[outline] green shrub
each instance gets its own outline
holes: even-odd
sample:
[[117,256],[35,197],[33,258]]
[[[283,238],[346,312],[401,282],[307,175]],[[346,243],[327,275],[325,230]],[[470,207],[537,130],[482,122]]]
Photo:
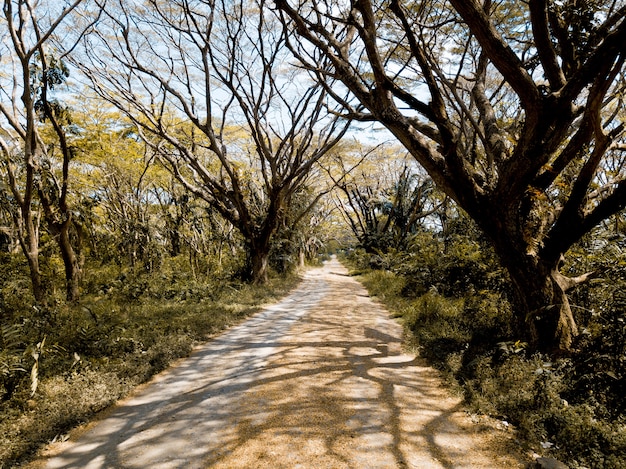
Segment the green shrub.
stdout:
[[363,279],[363,281],[372,295],[384,300],[387,298],[395,298],[399,296],[406,282],[404,278],[390,271],[380,270],[375,270],[368,273]]
[[43,382],[37,395],[31,399],[24,389],[12,404],[5,403],[1,409],[5,418],[2,423],[2,431],[0,439],[0,467],[12,467],[19,461],[23,460],[44,444],[55,438],[59,438],[73,426],[85,422],[98,411],[107,407],[130,390],[134,382],[121,380],[116,373],[87,369],[80,372],[51,377]]
[[17,388],[25,378],[30,365],[26,363],[26,349],[23,342],[23,331],[21,325],[17,324],[5,324],[0,326],[0,400],[5,401],[10,399]]
[[[108,266],[102,268],[102,276],[92,275],[87,279],[86,292],[78,305],[55,302],[46,310],[29,308],[22,311],[16,311],[23,305],[9,293],[8,282],[4,283],[7,302],[16,308],[15,314],[1,315],[0,362],[0,411],[4,418],[0,422],[0,468],[12,467],[25,460],[40,446],[54,438],[61,438],[71,427],[92,417],[94,413],[110,405],[138,384],[144,382],[167,367],[173,360],[189,355],[194,345],[207,339],[254,312],[265,302],[274,302],[298,282],[295,276],[277,278],[262,286],[246,285],[218,278],[204,283],[178,263],[164,260],[160,274],[137,271]],[[38,357],[38,386],[33,396],[30,376],[37,344],[41,344]]]
[[566,397],[572,402],[584,402],[586,396],[592,395],[603,417],[614,419],[626,415],[626,403],[624,399],[626,395],[626,293],[620,290],[614,292],[614,297],[604,310],[594,315],[580,337],[577,344],[579,351],[575,356],[570,377],[571,385]]
[[589,246],[574,248],[574,263],[564,267],[564,273],[573,275],[587,271],[601,272],[603,276],[572,291],[572,307],[582,332],[570,357],[552,360],[540,355],[528,356],[527,345],[516,337],[511,301],[511,288],[507,276],[498,265],[490,249],[469,232],[460,231],[443,239],[423,233],[415,237],[413,246],[406,252],[388,253],[372,262],[372,256],[356,249],[348,258],[352,267],[357,269],[370,293],[381,299],[395,316],[402,318],[406,329],[422,356],[426,357],[456,387],[462,388],[467,403],[473,410],[505,420],[514,425],[523,441],[535,452],[567,461],[572,468],[606,469],[626,468],[626,303],[626,248],[616,247],[593,250]]

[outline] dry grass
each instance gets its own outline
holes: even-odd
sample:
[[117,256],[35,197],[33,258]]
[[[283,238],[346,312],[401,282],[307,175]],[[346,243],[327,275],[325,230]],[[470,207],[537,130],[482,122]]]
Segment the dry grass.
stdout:
[[[32,343],[45,334],[46,340],[39,362],[39,383],[36,393],[31,397],[30,373],[21,372],[19,385],[10,398],[0,402],[0,469],[16,467],[28,460],[43,445],[52,440],[62,438],[74,426],[86,421],[168,366],[174,360],[189,355],[193,347],[258,310],[260,306],[282,296],[296,284],[297,276],[273,280],[263,287],[232,283],[207,285],[195,284],[191,295],[189,282],[168,282],[167,295],[169,299],[163,298],[163,285],[144,286],[140,289],[128,285],[104,295],[86,295],[80,306],[61,305],[55,310],[54,325],[38,324],[40,329],[34,337],[35,327],[21,329],[22,341]],[[32,359],[28,354],[30,349],[23,347],[21,360],[30,366]],[[158,280],[143,277],[144,283]],[[134,298],[129,298],[128,292],[132,292]]]

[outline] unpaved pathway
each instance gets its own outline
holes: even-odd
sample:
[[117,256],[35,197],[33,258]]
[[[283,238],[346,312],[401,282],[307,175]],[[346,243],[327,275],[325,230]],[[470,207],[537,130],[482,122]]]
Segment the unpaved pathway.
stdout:
[[456,400],[443,389],[435,371],[401,350],[401,328],[381,307],[370,300],[364,290],[335,259],[321,268],[308,271],[300,287],[282,301],[208,343],[179,365],[162,374],[132,397],[120,403],[105,417],[82,430],[68,442],[52,445],[44,455],[48,468],[321,468],[469,468],[520,468],[524,466],[508,444],[512,436],[488,426],[473,424]]

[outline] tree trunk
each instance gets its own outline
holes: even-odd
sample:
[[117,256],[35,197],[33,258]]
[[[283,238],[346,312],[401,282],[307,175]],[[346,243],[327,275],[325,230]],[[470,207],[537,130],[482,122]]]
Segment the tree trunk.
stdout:
[[29,246],[22,249],[25,255],[28,263],[33,294],[36,302],[41,303],[46,299],[46,293],[42,281],[38,258],[39,252],[37,246]]
[[[66,217],[61,223],[54,219],[54,212],[50,210],[48,205],[46,212],[46,219],[48,230],[53,235],[60,252],[64,265],[65,276],[66,296],[67,301],[72,302],[78,302],[80,295],[80,283],[82,271],[81,261],[79,253],[82,241],[82,227],[73,220],[71,213],[65,211]],[[72,226],[76,231],[76,250],[72,244],[71,231]]]
[[80,296],[80,286],[81,270],[79,257],[73,247],[70,238],[70,232],[71,221],[61,224],[58,234],[57,241],[64,264],[66,285],[66,299],[70,302],[75,302],[79,300]]
[[498,206],[494,205],[490,211],[483,213],[474,207],[474,218],[479,220],[478,225],[491,241],[502,266],[508,271],[514,290],[514,312],[517,332],[528,341],[531,349],[552,355],[568,354],[578,330],[567,296],[567,291],[588,278],[590,273],[577,278],[568,278],[559,272],[564,258],[558,249],[545,249],[543,241],[543,225],[547,220],[538,217],[548,215],[534,211],[529,215],[519,216],[525,212],[519,208],[517,204],[511,204],[513,208],[498,212]]
[[563,282],[564,276],[558,272],[558,264],[553,266],[546,266],[540,262],[527,262],[507,263],[507,269],[510,275],[517,294],[518,327],[522,331],[526,331],[532,348],[539,351],[554,354],[566,353],[570,349],[573,339],[578,333],[578,329],[572,313],[566,293],[567,285]]
[[269,245],[267,249],[252,249],[249,254],[250,256],[251,278],[252,283],[260,285],[267,283],[268,279],[269,251]]
[[30,206],[26,205],[20,207],[20,212],[15,214],[15,226],[17,227],[19,244],[28,263],[32,290],[36,302],[43,303],[46,299],[46,294],[41,275],[39,259],[39,249],[38,222],[34,221]]
[[[280,192],[270,194],[270,203],[261,226],[251,228],[250,225],[239,230],[247,238],[248,256],[251,277],[250,279],[253,284],[264,284],[268,281],[270,253],[273,239],[278,227],[282,224],[281,213],[281,209],[285,202],[284,195]],[[254,226],[254,222],[249,219],[249,224]]]

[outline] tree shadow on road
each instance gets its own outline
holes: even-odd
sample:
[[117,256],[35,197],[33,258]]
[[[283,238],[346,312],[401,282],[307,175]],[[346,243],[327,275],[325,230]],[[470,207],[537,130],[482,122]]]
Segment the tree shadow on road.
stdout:
[[448,397],[442,389],[436,372],[414,357],[402,353],[400,329],[381,308],[363,296],[363,289],[354,279],[322,270],[305,278],[303,285],[282,301],[212,341],[187,360],[157,378],[141,392],[121,403],[47,464],[51,468],[204,468],[208,467],[275,468],[374,468],[397,467],[439,468],[522,467],[507,460],[494,461],[484,441],[464,426],[459,400]]

